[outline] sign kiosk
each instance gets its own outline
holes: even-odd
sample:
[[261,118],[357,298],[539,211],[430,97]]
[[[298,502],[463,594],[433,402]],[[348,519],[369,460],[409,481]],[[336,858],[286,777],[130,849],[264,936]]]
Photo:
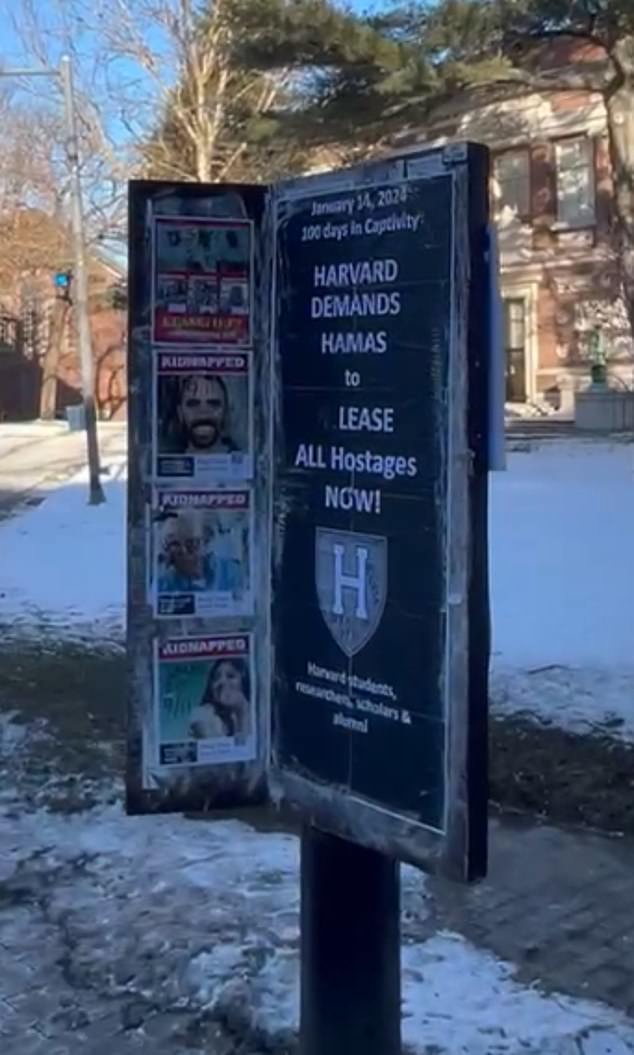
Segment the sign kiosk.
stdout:
[[498,447],[495,254],[488,225],[488,154],[483,146],[457,144],[264,187],[135,182],[130,185],[129,396],[130,441],[128,642],[129,682],[128,811],[134,813],[223,809],[272,802],[295,811],[303,822],[301,880],[301,1048],[303,1055],[395,1055],[400,1049],[399,860],[464,881],[483,876],[486,868],[489,617],[487,573],[487,475]]

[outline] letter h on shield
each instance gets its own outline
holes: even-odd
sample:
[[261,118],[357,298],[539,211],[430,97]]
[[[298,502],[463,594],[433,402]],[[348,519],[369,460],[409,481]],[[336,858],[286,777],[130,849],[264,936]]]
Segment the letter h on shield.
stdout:
[[356,573],[351,574],[344,571],[344,546],[336,543],[333,547],[334,557],[334,579],[333,614],[340,616],[344,615],[343,594],[344,589],[354,590],[356,594],[355,614],[356,618],[368,620],[366,587],[366,567],[368,555],[368,550],[364,547],[358,545],[354,547],[356,559]]

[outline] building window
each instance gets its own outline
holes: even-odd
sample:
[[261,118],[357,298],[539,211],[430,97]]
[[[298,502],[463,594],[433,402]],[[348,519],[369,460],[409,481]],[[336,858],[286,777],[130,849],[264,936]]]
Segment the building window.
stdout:
[[11,316],[5,315],[0,315],[0,354],[14,354],[18,349],[18,320]]
[[586,136],[558,141],[555,146],[557,181],[557,216],[559,223],[567,227],[575,228],[593,226],[595,221],[594,150],[593,141]]
[[509,210],[516,216],[523,219],[529,218],[531,213],[530,202],[530,161],[528,149],[522,149],[505,152],[497,157],[494,164],[494,192],[496,211],[498,215],[505,209]]
[[41,322],[37,294],[32,291],[27,291],[23,296],[21,310],[22,338],[24,356],[32,360],[37,360],[41,346]]
[[506,401],[514,403],[525,402],[527,397],[526,384],[526,306],[524,298],[504,298],[504,335],[505,355]]

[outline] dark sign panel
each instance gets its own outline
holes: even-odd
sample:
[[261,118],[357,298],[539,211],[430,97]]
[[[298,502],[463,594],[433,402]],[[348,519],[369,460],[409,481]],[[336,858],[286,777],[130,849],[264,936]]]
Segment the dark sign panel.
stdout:
[[[483,238],[486,215],[483,156],[465,151],[452,157],[438,153],[348,174],[291,185],[280,195],[277,216],[277,347],[282,391],[277,513],[281,528],[276,596],[276,761],[286,793],[327,828],[394,851],[399,840],[408,843],[404,855],[419,861],[452,855],[457,873],[482,871],[485,816],[480,804],[466,847],[470,806],[486,781],[485,746],[478,761],[473,756],[478,712],[484,729],[486,654],[470,673],[469,606],[476,596],[485,612],[485,581],[471,579],[476,509],[469,486],[469,430],[478,418],[476,332],[468,355],[469,303],[474,304],[478,275],[468,276],[475,237]],[[470,412],[466,395],[470,384],[474,395]]]

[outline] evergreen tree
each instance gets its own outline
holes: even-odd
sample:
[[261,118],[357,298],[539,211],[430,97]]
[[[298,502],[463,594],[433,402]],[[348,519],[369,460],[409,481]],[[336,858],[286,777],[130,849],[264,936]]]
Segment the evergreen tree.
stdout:
[[[542,91],[587,89],[601,93],[605,102],[615,193],[616,236],[624,297],[633,333],[634,329],[634,0],[441,0],[437,5],[421,5],[400,12],[401,24],[406,25],[410,46],[418,47],[435,72],[431,94],[408,100],[409,107],[431,103],[440,96],[480,84],[515,85],[520,89]],[[564,71],[540,72],[535,44],[558,38],[584,41],[594,48],[598,59]]]
[[144,149],[148,173],[165,178],[226,179],[265,179],[304,168],[325,147],[336,147],[348,157],[365,150],[389,122],[394,102],[422,87],[428,72],[414,48],[376,20],[351,14],[330,0],[210,0],[200,13],[180,66],[179,77],[158,124]]
[[176,61],[175,83],[166,96],[155,127],[141,148],[147,174],[158,178],[186,180],[211,181],[266,178],[268,165],[275,152],[276,110],[283,105],[287,95],[288,75],[285,69],[269,70],[244,60],[247,29],[243,22],[244,4],[239,0],[208,0],[202,4],[172,9],[171,38]]

